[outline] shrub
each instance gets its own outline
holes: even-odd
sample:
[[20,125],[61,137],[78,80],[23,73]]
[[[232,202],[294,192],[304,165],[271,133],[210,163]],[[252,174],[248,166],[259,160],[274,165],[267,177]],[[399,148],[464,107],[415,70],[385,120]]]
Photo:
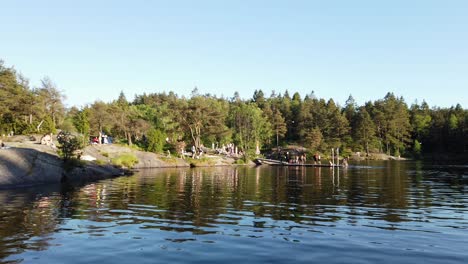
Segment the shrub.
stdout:
[[65,160],[63,161],[67,161],[75,157],[79,159],[79,152],[83,147],[82,139],[79,137],[71,134],[70,132],[66,131],[62,131],[57,135],[57,139],[60,145],[58,147],[60,156]]
[[235,160],[234,164],[241,165],[247,164],[245,163],[247,162],[243,159],[239,159]]
[[422,147],[421,143],[417,140],[414,141],[413,151],[416,156],[420,156],[421,155]]
[[161,153],[163,150],[165,143],[166,135],[161,131],[153,128],[148,131],[147,135],[147,142],[146,151],[157,153]]

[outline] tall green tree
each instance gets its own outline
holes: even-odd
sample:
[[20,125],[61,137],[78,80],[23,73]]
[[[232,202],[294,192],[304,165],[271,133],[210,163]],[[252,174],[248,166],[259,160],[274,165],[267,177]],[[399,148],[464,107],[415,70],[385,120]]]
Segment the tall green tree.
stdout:
[[232,105],[229,117],[230,126],[233,131],[233,135],[234,143],[247,153],[251,153],[256,149],[257,145],[261,148],[268,140],[272,134],[271,126],[266,117],[263,116],[263,112],[257,105],[253,103],[238,102]]
[[15,69],[5,67],[3,61],[0,60],[0,132],[5,133],[11,133],[20,134],[28,130],[28,124],[29,116],[31,113],[31,105],[33,102],[31,96],[31,92],[27,86],[27,82],[21,80],[22,78],[16,73]]
[[262,90],[255,90],[253,96],[253,102],[255,102],[260,109],[264,109],[266,103],[266,99],[264,94]]
[[291,113],[290,122],[288,132],[290,140],[297,141],[300,139],[300,119],[302,107],[302,101],[299,93],[297,91],[293,96],[291,102],[291,108],[290,106]]
[[376,131],[375,125],[365,107],[360,107],[356,115],[355,120],[354,135],[353,133],[354,139],[359,145],[363,149],[365,149],[367,155],[369,155],[372,144],[376,139],[375,134],[375,129]]
[[77,109],[73,111],[72,121],[74,126],[78,132],[84,136],[83,138],[89,138],[90,134],[89,108],[84,108],[80,110]]
[[326,121],[328,124],[324,130],[324,134],[326,138],[329,145],[333,147],[341,147],[343,142],[342,143],[342,139],[349,133],[349,125],[348,121],[340,109],[334,102],[331,98],[327,104],[327,119]]
[[311,150],[318,150],[322,144],[323,138],[323,136],[319,128],[318,127],[307,130],[304,134],[304,142],[305,146],[309,148]]
[[276,138],[276,145],[279,146],[279,142],[285,135],[287,131],[287,126],[284,118],[279,110],[280,109],[273,109],[272,112],[272,117],[271,115],[270,120],[272,127],[272,129]]
[[91,133],[97,135],[104,131],[104,128],[107,128],[111,122],[112,119],[110,118],[109,109],[109,105],[101,101],[95,101],[89,108],[89,119],[93,121],[91,122],[90,123]]
[[392,154],[399,155],[402,150],[409,146],[411,142],[410,136],[411,128],[408,108],[402,97],[396,98],[393,93],[388,93],[383,100],[376,101],[373,114],[374,122],[379,125],[377,127],[380,137],[384,144],[387,154]]
[[49,77],[44,77],[41,81],[41,87],[36,90],[38,101],[42,106],[45,112],[45,115],[49,116],[52,120],[54,127],[58,127],[63,119],[65,114],[65,108],[63,102],[65,97],[58,89],[56,85],[52,81]]
[[227,128],[225,125],[226,115],[228,111],[218,99],[211,97],[195,94],[183,105],[181,105],[181,112],[178,117],[179,121],[186,129],[189,134],[193,144],[197,149],[200,148],[203,143],[201,138],[209,136],[219,137],[227,132]]

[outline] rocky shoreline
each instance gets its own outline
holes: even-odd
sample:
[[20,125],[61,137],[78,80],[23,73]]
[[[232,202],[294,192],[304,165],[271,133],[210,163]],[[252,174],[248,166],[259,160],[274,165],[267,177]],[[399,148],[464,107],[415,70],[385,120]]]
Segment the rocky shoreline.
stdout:
[[[203,167],[230,166],[236,164],[236,160],[230,157],[217,155],[205,155],[200,159],[182,158],[168,154],[164,155],[147,152],[116,144],[102,145],[91,145],[86,147],[81,155],[82,160],[79,165],[67,168],[59,157],[56,149],[50,146],[42,145],[36,141],[29,141],[24,138],[15,142],[7,142],[7,147],[0,149],[0,189],[59,183],[67,181],[72,182],[83,182],[109,178],[130,174],[134,170],[153,168],[178,168]],[[370,157],[363,157],[359,155],[350,156],[351,160],[405,160],[404,158],[394,157],[383,154],[374,154]],[[118,159],[124,157],[131,157],[132,165],[116,165]],[[252,162],[246,165],[256,165]]]
[[126,171],[109,165],[98,165],[94,163],[87,163],[82,166],[70,169],[65,169],[63,162],[57,155],[52,154],[47,151],[42,151],[35,148],[12,147],[0,150],[0,188],[26,187],[36,185],[58,183],[66,181],[89,181],[123,175]]
[[235,159],[218,156],[207,156],[201,160],[185,159],[168,155],[159,155],[154,153],[146,152],[123,146],[117,145],[92,145],[85,148],[82,155],[86,160],[81,161],[80,166],[70,168],[66,169],[63,162],[58,155],[57,150],[49,146],[41,145],[34,141],[28,142],[8,142],[7,148],[0,149],[0,189],[34,186],[35,185],[60,183],[65,181],[76,182],[82,182],[109,178],[124,175],[132,172],[129,167],[121,166],[115,166],[115,160],[124,155],[129,155],[136,158],[136,163],[131,166],[132,170],[152,168],[182,168],[211,166],[229,166],[235,163]]

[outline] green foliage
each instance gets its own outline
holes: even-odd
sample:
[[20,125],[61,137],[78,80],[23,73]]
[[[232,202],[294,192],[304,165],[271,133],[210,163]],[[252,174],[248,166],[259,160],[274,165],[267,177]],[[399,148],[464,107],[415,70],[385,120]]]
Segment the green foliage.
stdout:
[[455,114],[451,114],[449,120],[449,128],[452,130],[456,130],[458,127],[458,119],[456,115]]
[[3,65],[3,61],[0,60],[0,132],[3,134],[18,134],[55,132],[56,127],[62,122],[65,112],[63,104],[63,96],[58,90],[50,79],[46,77],[41,82],[41,86],[35,89],[31,89],[26,78],[19,74],[12,68],[8,68]]
[[[89,136],[98,136],[101,131],[112,137],[115,142],[121,142],[155,152],[161,152],[167,137],[171,146],[181,145],[201,147],[202,145],[209,146],[214,143],[219,146],[233,142],[248,155],[253,155],[257,145],[264,149],[292,143],[305,146],[319,151],[338,147],[352,151],[399,153],[435,152],[468,153],[468,111],[459,105],[449,108],[430,108],[426,102],[408,107],[403,98],[390,93],[381,99],[358,106],[350,95],[343,108],[332,99],[317,98],[313,91],[302,99],[300,94],[295,92],[292,98],[287,90],[284,94],[273,92],[268,98],[262,90],[256,90],[250,100],[242,100],[238,93],[228,99],[215,97],[209,94],[203,95],[196,88],[190,98],[180,97],[172,92],[137,95],[134,101],[130,102],[122,92],[116,100],[110,103],[97,101],[80,109],[73,107],[66,112],[63,103],[63,96],[49,77],[43,78],[39,87],[30,88],[27,79],[0,60],[0,134],[54,133],[57,127],[67,131],[73,131],[72,123],[78,133],[84,135],[82,143],[88,141]],[[425,145],[417,151],[415,142]]]
[[78,155],[79,157],[78,151],[82,149],[83,148],[82,139],[78,136],[72,135],[70,132],[66,131],[62,131],[57,135],[57,139],[59,143],[59,153],[64,160],[65,161],[67,161],[73,158],[79,158]]
[[62,130],[73,132],[77,132],[77,131],[74,125],[73,126],[73,121],[69,118],[68,118],[64,120],[60,127],[61,131]]
[[425,100],[421,105],[415,104],[412,105],[410,111],[412,129],[413,129],[413,137],[414,142],[412,150],[414,157],[418,158],[422,156],[422,146],[421,142],[430,139],[430,131],[432,124],[433,119],[431,115],[431,111]]
[[242,151],[246,152],[255,151],[257,144],[261,148],[268,140],[272,134],[271,126],[266,117],[262,116],[262,111],[255,104],[240,102],[239,103],[233,104],[230,110],[228,121],[233,132],[233,136],[234,142]]
[[310,150],[315,150],[319,149],[320,145],[322,144],[323,136],[319,128],[317,127],[315,128],[309,130],[311,131],[308,131],[303,135],[305,139],[305,145],[306,147],[312,149]]
[[50,116],[46,116],[39,132],[43,133],[44,134],[56,134],[57,130],[56,131],[55,123],[54,122]]
[[243,159],[239,159],[235,160],[234,164],[238,165],[242,165],[246,164],[246,161]]
[[422,146],[421,143],[417,140],[414,141],[413,149],[413,153],[417,156],[421,155],[422,150]]
[[202,139],[206,135],[211,135],[216,138],[221,138],[229,131],[225,124],[226,118],[228,111],[228,106],[225,101],[209,96],[202,96],[195,93],[187,102],[182,102],[179,106],[180,111],[176,118],[180,124],[184,127],[186,132],[196,148],[200,148],[203,144]]
[[169,157],[165,156],[162,156],[158,158],[165,162],[170,163],[177,163],[177,161],[176,157],[173,156]]
[[95,162],[96,164],[101,166],[106,164],[108,163],[104,160],[96,160]]
[[89,110],[87,109],[83,109],[83,110],[76,112],[72,118],[73,125],[74,125],[78,132],[86,136],[88,136],[90,131],[90,127],[88,114]]
[[151,128],[147,133],[146,138],[147,142],[146,147],[146,151],[157,153],[162,153],[166,142],[166,134],[161,131],[157,129]]
[[401,155],[399,148],[395,148],[394,155],[396,157],[400,157]]
[[381,144],[381,151],[385,151],[388,155],[392,149],[404,149],[410,145],[411,141],[411,132],[412,128],[410,122],[408,107],[402,98],[395,97],[392,93],[388,93],[383,100],[376,101],[374,105],[369,105],[369,111],[373,120],[376,125],[377,135],[379,137]]
[[132,168],[137,162],[138,164],[138,159],[134,154],[130,153],[125,153],[115,158],[111,159],[112,164],[119,167],[123,167]]

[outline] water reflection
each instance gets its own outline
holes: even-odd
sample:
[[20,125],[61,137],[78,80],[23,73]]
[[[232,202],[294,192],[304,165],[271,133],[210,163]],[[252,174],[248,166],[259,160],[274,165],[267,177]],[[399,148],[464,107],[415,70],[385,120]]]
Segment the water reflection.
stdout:
[[[137,175],[107,180],[80,186],[54,186],[38,189],[0,191],[0,259],[15,261],[28,258],[28,252],[46,251],[54,247],[83,247],[78,250],[86,250],[85,245],[77,245],[71,241],[86,238],[108,238],[105,242],[119,248],[119,237],[128,237],[133,240],[141,240],[142,245],[160,242],[162,250],[169,243],[189,243],[218,244],[235,238],[236,243],[249,243],[248,239],[259,239],[275,247],[275,241],[279,240],[307,245],[314,233],[328,235],[342,232],[346,237],[358,234],[356,227],[365,228],[371,233],[380,230],[395,231],[411,240],[414,232],[441,234],[458,230],[468,235],[466,168],[435,168],[419,163],[385,163],[362,164],[346,169],[334,168],[233,167],[151,170],[143,171]],[[435,235],[433,243],[437,245],[439,237]],[[455,249],[462,242],[455,240]]]

